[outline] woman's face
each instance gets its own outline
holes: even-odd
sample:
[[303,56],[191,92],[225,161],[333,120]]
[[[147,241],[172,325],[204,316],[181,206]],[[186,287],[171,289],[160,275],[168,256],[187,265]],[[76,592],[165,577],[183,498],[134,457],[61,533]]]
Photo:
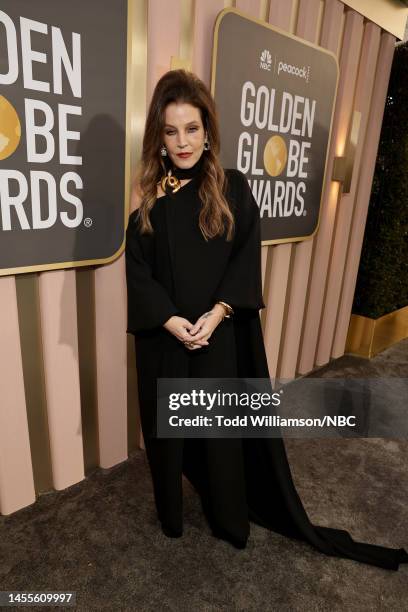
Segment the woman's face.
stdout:
[[167,150],[168,155],[175,166],[185,169],[191,168],[200,158],[204,149],[205,133],[200,111],[198,108],[184,102],[182,103],[172,103],[168,104],[165,110],[164,119],[163,142]]

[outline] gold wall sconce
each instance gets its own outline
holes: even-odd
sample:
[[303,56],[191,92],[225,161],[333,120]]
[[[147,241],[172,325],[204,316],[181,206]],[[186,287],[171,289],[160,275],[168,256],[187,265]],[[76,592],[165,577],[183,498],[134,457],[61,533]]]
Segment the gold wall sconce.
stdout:
[[173,70],[179,69],[183,69],[187,71],[191,71],[191,61],[177,56],[171,56],[170,69]]
[[349,193],[351,184],[353,169],[360,130],[361,116],[362,115],[360,111],[354,110],[353,113],[345,149],[345,152],[343,156],[334,157],[332,180],[342,182],[342,193]]

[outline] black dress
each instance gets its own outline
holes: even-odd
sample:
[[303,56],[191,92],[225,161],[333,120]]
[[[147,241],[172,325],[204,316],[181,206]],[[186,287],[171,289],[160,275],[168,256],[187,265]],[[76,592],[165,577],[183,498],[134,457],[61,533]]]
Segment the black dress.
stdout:
[[[180,189],[174,197],[164,196],[157,199],[150,216],[154,234],[141,234],[137,227],[138,209],[130,215],[126,243],[126,269],[128,293],[128,332],[134,334],[142,430],[152,476],[156,506],[163,530],[168,535],[181,536],[183,528],[182,503],[182,473],[187,477],[201,497],[203,509],[214,534],[240,548],[246,547],[251,521],[286,536],[306,541],[326,555],[348,558],[396,571],[400,563],[408,562],[406,550],[355,542],[347,531],[313,525],[309,520],[293,483],[283,440],[279,438],[183,438],[156,438],[156,378],[199,378],[216,377],[269,378],[269,374],[258,310],[265,306],[262,297],[259,211],[245,176],[237,170],[227,170],[228,187],[227,197],[235,216],[236,230],[232,243],[221,236],[206,242],[198,228],[198,216],[201,204],[198,195],[199,178],[194,178]],[[191,351],[161,326],[175,313],[193,322],[217,302],[222,299],[234,308],[234,317],[219,324],[209,340],[209,346]]]

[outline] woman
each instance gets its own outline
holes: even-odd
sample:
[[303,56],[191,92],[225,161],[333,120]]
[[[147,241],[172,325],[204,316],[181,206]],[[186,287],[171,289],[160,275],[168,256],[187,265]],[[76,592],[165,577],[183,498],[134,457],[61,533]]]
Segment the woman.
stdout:
[[258,310],[263,307],[260,261],[260,228],[259,211],[244,174],[236,170],[223,170],[218,159],[220,147],[215,104],[206,86],[192,74],[179,69],[165,73],[156,86],[147,116],[140,170],[135,190],[136,210],[130,215],[126,243],[126,264],[128,295],[128,332],[134,334],[142,429],[153,482],[156,506],[163,532],[170,537],[182,536],[182,473],[188,478],[200,495],[204,511],[215,536],[227,540],[240,549],[245,547],[249,533],[249,520],[286,536],[305,540],[327,555],[349,558],[394,570],[408,559],[405,549],[392,549],[355,542],[346,531],[311,525],[294,486],[282,439],[156,438],[156,386],[158,378],[269,378]]

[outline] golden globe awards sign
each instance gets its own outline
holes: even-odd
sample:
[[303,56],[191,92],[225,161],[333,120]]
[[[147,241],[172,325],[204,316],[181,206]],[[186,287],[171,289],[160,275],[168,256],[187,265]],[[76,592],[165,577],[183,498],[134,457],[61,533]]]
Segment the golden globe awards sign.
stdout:
[[265,244],[306,239],[312,236],[318,227],[321,198],[338,76],[338,63],[334,54],[274,28],[263,22],[245,17],[232,8],[220,12],[216,22],[213,58],[212,91],[219,113],[221,136],[221,158],[224,167],[238,168],[246,175],[260,210],[262,241]]
[[125,220],[126,100],[127,54],[127,0],[34,0],[2,0],[0,7],[0,275],[110,261],[123,249]]

